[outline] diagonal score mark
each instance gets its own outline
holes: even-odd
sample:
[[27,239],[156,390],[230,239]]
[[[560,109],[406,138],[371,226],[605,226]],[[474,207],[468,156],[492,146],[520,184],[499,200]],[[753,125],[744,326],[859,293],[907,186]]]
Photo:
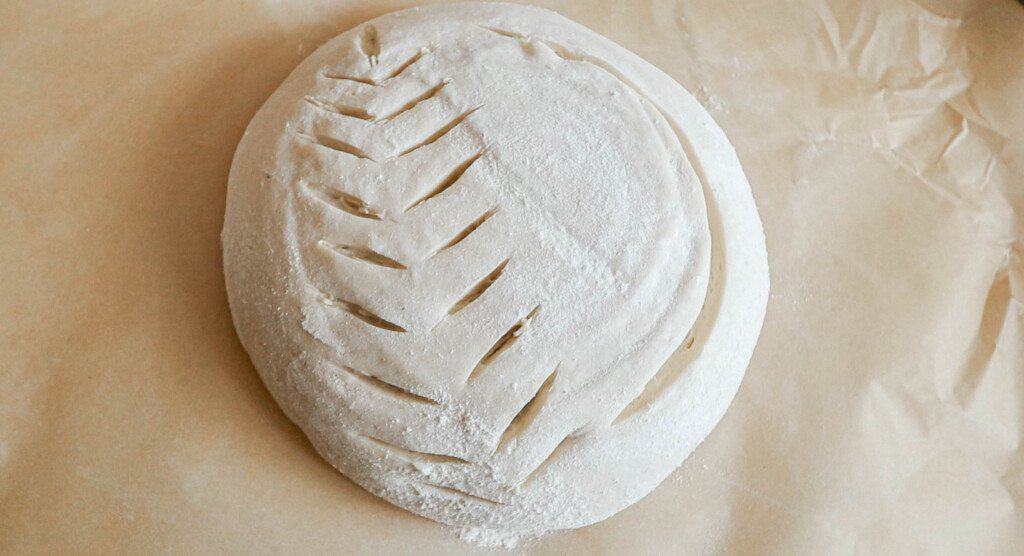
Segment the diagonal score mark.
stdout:
[[375,118],[363,109],[359,108],[333,104],[312,96],[307,96],[303,98],[307,103],[319,109],[332,113],[365,121],[371,121]]
[[364,373],[348,366],[340,366],[339,368],[350,376],[369,387],[379,390],[386,394],[406,401],[434,405],[439,405],[438,401],[419,395],[390,383],[370,374]]
[[414,64],[427,54],[431,52],[429,48],[421,48],[418,52],[397,67],[397,68],[387,75],[380,81],[381,83],[395,78],[401,75]]
[[403,213],[419,205],[440,194],[456,183],[469,169],[472,165],[484,155],[484,150],[476,153],[455,167],[448,175],[444,177],[440,183],[421,197],[411,203],[403,209]]
[[527,37],[516,34],[510,31],[506,31],[502,29],[488,26],[476,25],[478,27],[482,29],[496,34],[504,37],[513,39],[519,41],[523,41],[527,40]]
[[370,155],[361,149],[342,140],[324,135],[313,135],[303,132],[296,132],[297,136],[304,140],[329,149],[354,156],[360,159],[370,160],[372,162],[376,162]]
[[411,110],[421,103],[426,101],[432,98],[436,95],[447,85],[448,81],[444,81],[432,87],[423,93],[407,102],[389,114],[376,117],[373,121],[390,121],[404,113]]
[[535,393],[520,409],[510,422],[503,433],[495,450],[506,447],[514,438],[527,429],[539,413],[547,399],[555,380],[560,366],[560,362],[539,387]]
[[518,490],[525,488],[537,477],[541,474],[541,473],[565,448],[568,441],[572,438],[572,434],[565,437],[535,469],[528,475],[524,479],[516,488]]
[[523,329],[539,311],[541,305],[538,305],[525,316],[513,325],[506,333],[502,335],[480,360],[467,378],[467,382],[476,378],[482,370],[486,367],[503,352],[513,345],[519,337]]
[[487,211],[454,236],[447,242],[434,250],[430,257],[435,256],[440,253],[455,246],[465,239],[482,225],[498,211],[497,206]]
[[320,74],[325,78],[334,80],[349,81],[374,87],[379,86],[377,82],[369,78],[365,78],[361,77],[338,74]]
[[433,134],[420,142],[399,153],[395,158],[407,155],[421,148],[429,145],[440,139],[460,124],[467,118],[479,109],[482,106],[477,106],[461,114],[442,127]]
[[368,443],[380,448],[396,454],[407,460],[414,461],[426,461],[434,463],[444,463],[467,464],[471,462],[454,456],[416,451],[366,435],[361,436]]
[[324,294],[323,302],[330,306],[339,306],[348,313],[362,321],[375,327],[394,332],[399,332],[404,333],[408,331],[405,328],[384,319],[355,303],[345,300]]
[[478,282],[461,298],[449,309],[448,314],[453,315],[460,311],[478,298],[498,280],[511,258],[507,258],[499,264],[489,273]]
[[381,216],[369,207],[366,203],[356,196],[335,189],[327,188],[321,190],[314,188],[313,184],[305,181],[305,188],[311,196],[332,207],[357,217],[373,220],[381,220]]
[[333,252],[349,258],[366,262],[375,265],[395,269],[404,270],[408,268],[401,263],[389,257],[367,248],[351,245],[331,243],[321,238],[317,244]]

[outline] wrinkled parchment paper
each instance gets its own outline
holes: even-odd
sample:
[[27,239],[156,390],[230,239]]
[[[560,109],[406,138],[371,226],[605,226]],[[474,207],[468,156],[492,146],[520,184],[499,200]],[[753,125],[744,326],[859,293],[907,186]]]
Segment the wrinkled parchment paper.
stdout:
[[[739,395],[722,423],[689,460],[650,496],[605,522],[518,546],[535,553],[884,552],[1024,553],[1024,8],[1012,1],[743,2],[679,1],[540,2],[616,40],[675,77],[699,98],[734,141],[748,175],[766,227],[773,288],[763,335]],[[295,65],[326,39],[373,16],[414,4],[410,1],[8,2],[0,4],[0,500],[0,552],[447,553],[476,550],[443,527],[374,499],[325,464],[272,402],[235,337],[224,294],[219,239],[230,158],[248,119]]]

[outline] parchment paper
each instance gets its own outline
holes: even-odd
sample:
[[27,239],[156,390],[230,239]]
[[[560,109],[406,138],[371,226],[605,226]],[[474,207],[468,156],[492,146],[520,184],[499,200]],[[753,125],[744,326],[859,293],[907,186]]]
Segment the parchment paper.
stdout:
[[[743,2],[684,0],[676,2],[540,2],[616,40],[675,77],[705,104],[736,145],[757,199],[767,234],[773,289],[763,335],[737,399],[712,436],[653,494],[607,521],[519,546],[538,553],[876,553],[881,552],[1024,553],[1024,7],[1005,1]],[[124,2],[0,2],[0,467],[0,548],[1,552],[452,553],[475,550],[443,527],[376,500],[329,467],[274,405],[235,337],[223,288],[219,240],[227,175],[234,148],[252,114],[295,65],[320,43],[357,23],[415,2],[294,1]]]

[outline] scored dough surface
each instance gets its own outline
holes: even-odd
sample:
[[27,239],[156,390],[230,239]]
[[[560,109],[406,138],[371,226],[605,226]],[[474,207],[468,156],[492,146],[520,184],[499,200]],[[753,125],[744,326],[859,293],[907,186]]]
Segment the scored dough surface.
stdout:
[[729,143],[699,105],[671,79],[604,38],[549,11],[505,4],[460,4],[407,10],[375,19],[333,39],[302,63],[256,115],[240,143],[231,172],[223,242],[228,294],[238,334],[274,398],[325,458],[362,487],[404,508],[448,524],[532,533],[584,525],[607,517],[648,493],[690,453],[720,419],[739,385],[763,320],[768,284],[763,234],[745,179]]

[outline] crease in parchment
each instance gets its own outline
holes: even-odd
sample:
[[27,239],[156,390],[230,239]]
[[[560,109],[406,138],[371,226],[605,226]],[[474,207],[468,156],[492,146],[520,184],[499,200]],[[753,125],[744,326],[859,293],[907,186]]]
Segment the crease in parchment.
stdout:
[[1003,265],[996,273],[984,304],[977,333],[971,345],[969,354],[958,372],[959,379],[953,393],[961,405],[965,408],[971,404],[985,374],[988,370],[998,343],[1005,330],[1011,296],[1009,270]]

